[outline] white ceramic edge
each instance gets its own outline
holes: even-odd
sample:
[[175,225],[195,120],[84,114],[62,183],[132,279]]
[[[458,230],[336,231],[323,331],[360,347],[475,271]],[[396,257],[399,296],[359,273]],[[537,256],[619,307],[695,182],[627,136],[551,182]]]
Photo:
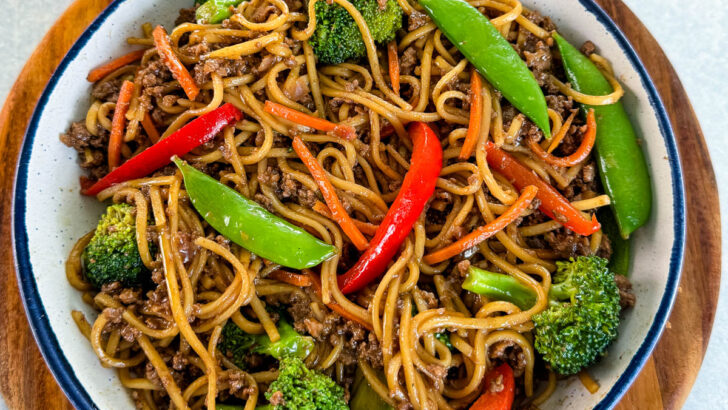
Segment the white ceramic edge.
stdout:
[[[16,191],[16,200],[26,206],[21,212],[14,208],[14,238],[19,277],[28,315],[42,351],[52,370],[76,407],[120,408],[123,402],[133,408],[128,395],[118,382],[115,372],[101,367],[87,342],[79,333],[70,317],[70,309],[81,310],[91,316],[95,313],[80,300],[80,295],[66,283],[63,263],[74,241],[93,227],[102,207],[92,199],[84,198],[78,194],[78,171],[75,152],[61,145],[57,138],[70,122],[83,117],[88,101],[89,85],[81,80],[89,70],[100,63],[98,56],[111,57],[127,49],[123,39],[138,32],[140,23],[148,21],[170,24],[179,8],[188,1],[169,2],[159,5],[140,0],[116,0],[94,23],[69,53],[45,91],[32,120],[19,162],[17,185],[26,189],[22,192]],[[682,236],[684,232],[684,208],[679,164],[673,136],[658,96],[631,49],[590,0],[569,0],[565,1],[533,0],[523,3],[552,17],[566,38],[576,44],[588,39],[594,41],[602,54],[611,60],[627,93],[623,101],[645,142],[645,148],[652,175],[656,207],[650,224],[635,235],[636,244],[632,278],[638,299],[634,310],[628,312],[620,329],[620,339],[610,348],[608,358],[590,371],[599,381],[602,388],[594,395],[589,395],[575,378],[561,383],[556,395],[543,407],[612,407],[631,382],[652,348],[661,330],[672,303],[682,257]],[[29,256],[29,264],[19,259]],[[52,172],[59,168],[66,172]]]

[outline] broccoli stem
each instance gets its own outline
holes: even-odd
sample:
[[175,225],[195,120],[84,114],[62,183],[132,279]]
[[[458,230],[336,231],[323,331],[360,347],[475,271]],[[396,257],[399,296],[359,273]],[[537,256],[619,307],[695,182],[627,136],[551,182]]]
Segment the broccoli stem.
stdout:
[[529,288],[521,283],[516,279],[508,275],[491,272],[471,266],[468,270],[468,274],[462,285],[463,289],[497,300],[504,300],[513,303],[522,310],[528,310],[536,303],[536,297],[533,291]]
[[559,304],[564,301],[569,301],[574,302],[573,297],[575,293],[575,290],[572,284],[568,282],[561,282],[563,283],[552,284],[549,291],[549,300],[551,305],[555,303]]

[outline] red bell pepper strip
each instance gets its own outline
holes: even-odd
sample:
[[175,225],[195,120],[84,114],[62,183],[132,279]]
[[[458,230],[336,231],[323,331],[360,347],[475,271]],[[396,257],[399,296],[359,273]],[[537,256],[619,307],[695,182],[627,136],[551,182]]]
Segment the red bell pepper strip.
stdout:
[[411,231],[414,224],[422,213],[425,205],[434,192],[435,187],[442,165],[442,149],[439,139],[429,126],[421,122],[413,122],[408,129],[413,145],[413,151],[410,168],[404,179],[399,192],[372,240],[369,247],[356,264],[346,273],[338,278],[339,285],[343,293],[350,293],[360,290],[384,272],[387,266]]
[[490,371],[485,377],[484,389],[482,395],[473,404],[469,410],[511,410],[514,399],[515,389],[515,384],[513,372],[510,366],[504,363]]
[[548,183],[543,180],[532,171],[520,163],[513,157],[497,147],[490,141],[486,144],[487,160],[491,168],[498,172],[517,188],[522,191],[527,185],[533,185],[538,188],[537,197],[541,203],[539,209],[548,216],[579,235],[588,236],[599,230],[601,226],[593,214],[591,220],[585,219],[579,211],[571,205],[569,201]]
[[174,155],[181,156],[210,140],[227,126],[231,125],[242,119],[243,115],[238,109],[231,104],[228,103],[194,120],[168,137],[161,140],[136,156],[133,157],[85,190],[82,186],[82,194],[92,196],[113,185],[132,179],[143,177],[169,163]]

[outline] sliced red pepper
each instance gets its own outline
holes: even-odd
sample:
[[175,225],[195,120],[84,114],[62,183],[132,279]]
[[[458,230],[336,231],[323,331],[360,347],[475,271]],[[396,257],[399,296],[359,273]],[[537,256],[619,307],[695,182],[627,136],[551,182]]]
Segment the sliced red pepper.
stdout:
[[469,410],[510,410],[514,401],[515,389],[515,384],[513,372],[510,366],[504,363],[490,371],[485,377],[484,389],[482,395],[473,404]]
[[168,137],[161,140],[136,156],[132,157],[119,167],[115,169],[87,189],[82,188],[82,194],[92,196],[113,185],[129,180],[143,177],[168,164],[173,156],[181,156],[210,140],[227,126],[231,125],[242,119],[243,113],[231,104],[228,103],[192,121]]
[[404,179],[399,192],[372,240],[369,247],[356,264],[346,273],[337,279],[342,292],[349,293],[360,290],[384,272],[387,266],[411,231],[414,224],[422,212],[426,203],[433,193],[442,165],[442,149],[439,139],[429,126],[421,122],[414,122],[408,127],[409,135],[413,143],[413,151],[410,168]]
[[539,210],[548,216],[574,232],[584,236],[592,235],[602,227],[593,214],[591,220],[585,219],[579,210],[573,207],[567,199],[548,183],[543,180],[534,172],[523,165],[510,155],[498,148],[490,140],[486,146],[488,165],[502,175],[519,190],[523,190],[527,185],[533,185],[538,188],[537,197],[541,203]]

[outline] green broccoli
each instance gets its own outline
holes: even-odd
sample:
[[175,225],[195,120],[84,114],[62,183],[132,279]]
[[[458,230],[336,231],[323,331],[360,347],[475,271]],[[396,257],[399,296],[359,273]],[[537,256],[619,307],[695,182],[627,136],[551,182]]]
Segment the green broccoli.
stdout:
[[567,262],[557,262],[557,272],[553,279],[553,284],[549,293],[550,305],[548,309],[534,316],[535,332],[535,346],[538,351],[554,370],[561,374],[574,374],[593,363],[617,337],[617,331],[620,319],[620,300],[619,291],[614,280],[614,274],[607,268],[608,260],[593,256],[573,258]]
[[348,410],[344,389],[327,376],[316,371],[308,369],[302,359],[291,355],[280,360],[279,376],[269,387],[264,396],[270,401],[275,395],[283,398],[280,404],[269,406],[274,410]]
[[218,347],[221,352],[231,359],[234,364],[242,369],[247,368],[243,359],[251,353],[267,355],[279,360],[286,356],[294,356],[303,359],[311,352],[315,341],[310,337],[301,335],[284,319],[280,319],[277,325],[280,339],[272,343],[267,334],[253,335],[246,333],[233,322],[228,322],[223,328],[221,340]]
[[82,256],[86,278],[95,288],[101,288],[102,285],[118,281],[125,286],[140,286],[149,278],[149,272],[141,260],[136,240],[135,207],[122,203],[109,206],[99,221],[94,235],[84,251]]
[[[608,260],[595,256],[582,256],[557,263],[557,272],[553,278],[553,283],[549,292],[549,305],[547,309],[533,316],[536,349],[553,370],[564,375],[574,374],[593,363],[616,337],[619,323],[620,305],[619,291],[614,280],[614,274],[607,269]],[[505,300],[515,304],[524,310],[531,308],[536,300],[534,292],[529,288],[508,275],[494,273],[471,267],[463,284],[464,289],[498,300]]]
[[[319,61],[324,64],[338,64],[348,60],[363,58],[366,54],[366,49],[360,32],[356,23],[349,13],[340,5],[326,1],[319,1],[315,4],[316,24],[316,29],[309,42]],[[362,15],[375,42],[380,44],[389,42],[393,40],[397,31],[402,27],[403,11],[396,0],[387,0],[385,7],[381,9],[377,0],[351,0],[352,4]]]

